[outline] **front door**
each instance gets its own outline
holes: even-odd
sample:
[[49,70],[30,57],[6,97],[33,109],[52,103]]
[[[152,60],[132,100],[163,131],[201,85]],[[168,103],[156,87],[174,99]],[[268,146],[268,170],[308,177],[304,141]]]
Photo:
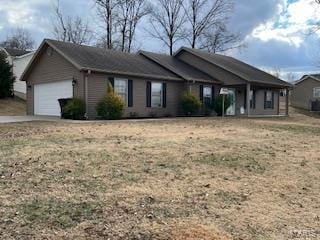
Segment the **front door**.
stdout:
[[235,89],[229,89],[228,97],[230,101],[230,105],[228,109],[226,111],[226,115],[228,116],[232,116],[236,115],[236,93]]

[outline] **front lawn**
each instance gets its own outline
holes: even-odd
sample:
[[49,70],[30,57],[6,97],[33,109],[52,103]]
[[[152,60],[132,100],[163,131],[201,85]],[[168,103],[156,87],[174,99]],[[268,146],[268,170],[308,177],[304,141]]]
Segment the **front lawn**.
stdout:
[[265,119],[185,119],[150,121],[129,121],[73,124],[69,123],[43,123],[3,124],[0,128],[0,239],[220,239],[289,239],[301,234],[318,234],[320,223],[320,157],[319,153],[320,139],[320,120],[296,114],[289,118]]

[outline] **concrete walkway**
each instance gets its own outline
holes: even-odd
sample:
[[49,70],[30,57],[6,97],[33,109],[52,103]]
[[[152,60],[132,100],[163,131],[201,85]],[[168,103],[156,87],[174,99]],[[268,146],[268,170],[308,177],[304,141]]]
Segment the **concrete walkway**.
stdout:
[[61,119],[57,117],[48,117],[30,116],[0,116],[0,124],[3,123],[15,123],[22,122],[39,121],[58,121]]

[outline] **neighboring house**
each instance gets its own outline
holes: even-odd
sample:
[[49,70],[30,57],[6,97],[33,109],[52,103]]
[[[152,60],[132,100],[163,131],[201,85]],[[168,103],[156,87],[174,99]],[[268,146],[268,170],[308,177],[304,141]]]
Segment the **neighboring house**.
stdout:
[[32,59],[34,52],[26,51],[17,49],[1,48],[0,47],[0,51],[4,52],[6,54],[8,61],[13,67],[13,73],[16,78],[15,82],[14,83],[14,92],[15,96],[20,97],[18,98],[26,99],[26,84],[24,81],[20,81],[20,78],[23,72],[30,61]]
[[[44,40],[32,60],[23,74],[22,78],[27,84],[27,113],[31,115],[47,115],[60,116],[60,110],[57,99],[74,97],[83,99],[86,103],[87,117],[91,119],[97,118],[96,107],[101,98],[105,95],[108,81],[113,84],[115,92],[122,96],[126,103],[125,117],[176,116],[181,115],[180,98],[184,92],[191,91],[197,95],[203,103],[210,104],[219,93],[222,87],[227,87],[232,101],[231,105],[227,112],[228,115],[279,115],[279,93],[281,89],[290,89],[292,85],[258,69],[237,60],[233,58],[186,48],[182,48],[173,56],[151,53],[142,51],[137,54],[132,54],[51,40]],[[288,114],[288,104],[285,112]]]
[[312,111],[320,111],[320,107],[318,102],[320,101],[320,74],[315,74],[313,75],[306,75],[304,76],[299,80],[294,83],[294,87],[291,94],[291,104],[292,106]]

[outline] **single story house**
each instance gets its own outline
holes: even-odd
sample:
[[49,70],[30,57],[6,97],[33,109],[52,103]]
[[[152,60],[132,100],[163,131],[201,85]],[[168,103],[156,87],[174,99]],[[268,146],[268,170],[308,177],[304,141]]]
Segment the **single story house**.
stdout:
[[291,105],[295,107],[300,108],[311,111],[320,111],[320,106],[318,106],[320,102],[320,74],[315,74],[311,75],[306,75],[304,76],[299,80],[295,82],[294,87],[291,93]]
[[33,56],[34,52],[16,49],[8,48],[0,48],[0,51],[4,52],[7,57],[8,62],[13,66],[13,73],[16,78],[13,88],[14,92],[14,95],[20,98],[25,100],[26,98],[26,82],[20,80],[21,76],[29,62],[30,62]]
[[[117,51],[45,39],[39,48],[22,76],[22,80],[26,81],[27,87],[27,113],[31,115],[47,115],[60,116],[60,110],[57,99],[74,97],[83,99],[86,103],[86,112],[89,119],[97,118],[96,108],[97,104],[106,93],[108,81],[113,84],[115,92],[122,96],[127,106],[123,117],[177,116],[181,115],[180,98],[184,92],[191,91],[205,104],[212,102],[219,93],[222,87],[228,87],[231,100],[231,105],[227,111],[228,115],[254,116],[259,115],[279,115],[279,92],[283,89],[289,90],[292,85],[269,74],[233,58],[216,54],[212,54],[197,50],[186,48],[181,48],[172,56],[141,51],[135,54],[124,53]],[[286,111],[288,115],[288,98]]]

